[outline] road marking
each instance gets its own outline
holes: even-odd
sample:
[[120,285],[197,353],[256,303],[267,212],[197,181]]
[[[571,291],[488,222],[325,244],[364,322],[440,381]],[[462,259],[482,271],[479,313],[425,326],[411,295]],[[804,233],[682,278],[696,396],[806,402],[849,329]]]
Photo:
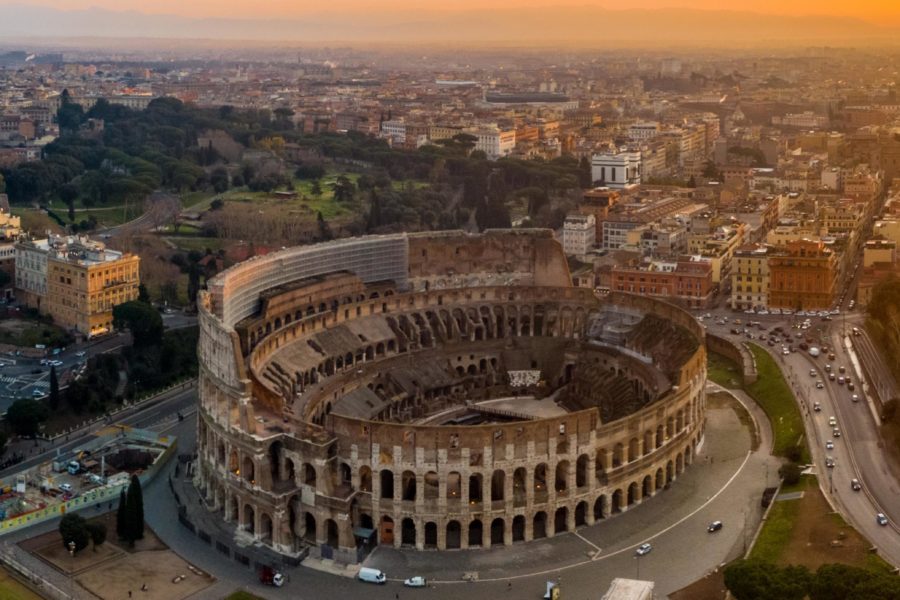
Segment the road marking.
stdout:
[[577,532],[572,532],[574,536],[578,537],[580,539],[587,544],[592,547],[596,550],[594,557],[595,558],[602,552],[601,548],[596,545],[584,537],[576,531]]
[[[673,524],[635,544],[630,545],[617,551],[598,557],[550,569],[524,574],[511,575],[506,577],[480,579],[476,582],[457,580],[432,580],[433,584],[492,583],[549,575],[594,563],[632,550],[641,544],[655,539],[683,523],[694,516],[706,507],[725,491],[743,470],[754,452],[748,451],[740,466],[720,489],[704,503],[687,515]],[[585,541],[577,532],[570,532]]]

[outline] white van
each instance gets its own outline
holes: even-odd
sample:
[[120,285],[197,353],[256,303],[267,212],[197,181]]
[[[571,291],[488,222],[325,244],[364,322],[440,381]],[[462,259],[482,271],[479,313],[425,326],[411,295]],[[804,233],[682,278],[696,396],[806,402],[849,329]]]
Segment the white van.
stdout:
[[372,568],[362,567],[358,574],[358,579],[362,581],[379,584],[384,584],[386,581],[386,575],[380,570]]

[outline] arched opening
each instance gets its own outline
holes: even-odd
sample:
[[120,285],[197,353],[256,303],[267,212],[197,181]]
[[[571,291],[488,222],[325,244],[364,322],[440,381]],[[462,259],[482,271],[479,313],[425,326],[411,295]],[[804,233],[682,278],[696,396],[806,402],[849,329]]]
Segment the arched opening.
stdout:
[[557,534],[567,531],[568,527],[567,528],[568,509],[565,507],[559,507],[556,511],[554,517],[554,532]]
[[624,454],[625,452],[623,444],[618,443],[614,446],[613,453],[613,458],[612,467],[614,468],[618,467],[622,465],[624,460]]
[[630,507],[635,503],[640,500],[639,490],[637,482],[633,482],[628,486],[627,497],[627,505]]
[[483,499],[482,488],[482,475],[479,473],[470,475],[469,480],[468,500],[470,504],[481,503]]
[[505,472],[501,470],[495,470],[492,475],[491,482],[491,501],[500,501],[504,500],[505,488]]
[[667,462],[666,469],[666,485],[668,485],[673,481],[674,477],[674,466],[671,460]]
[[362,466],[359,471],[360,479],[359,487],[361,491],[368,492],[372,492],[372,473],[370,467],[366,466]]
[[392,545],[394,542],[394,523],[392,517],[386,516],[382,516],[381,523],[379,541],[381,544],[388,545]]
[[338,527],[336,523],[333,519],[326,519],[325,526],[326,524],[326,543],[330,546],[335,547],[339,547],[339,540]]
[[655,440],[655,444],[657,449],[661,448],[664,442],[664,430],[662,425],[659,425],[656,430]]
[[459,522],[455,520],[452,520],[447,523],[446,532],[446,549],[457,549],[461,547],[461,527]]
[[676,476],[681,474],[683,470],[683,457],[680,453],[676,455],[675,466],[675,472]]
[[636,461],[639,456],[639,443],[637,438],[632,438],[629,442],[628,451],[628,462]]
[[425,525],[425,530],[424,547],[427,548],[432,548],[432,549],[437,547],[437,527],[436,523],[432,522],[427,522]]
[[608,500],[606,495],[600,495],[595,501],[593,510],[594,514],[594,519],[598,520],[606,518],[608,511]]
[[256,529],[255,520],[255,512],[252,506],[246,503],[243,510],[243,526],[244,530],[251,534],[254,534]]
[[535,514],[533,521],[533,539],[545,538],[547,534],[546,526],[547,524],[547,517],[545,512],[540,511]]
[[380,498],[385,499],[392,499],[394,496],[394,476],[393,472],[387,469],[380,470]]
[[577,459],[576,466],[576,487],[581,488],[587,485],[588,482],[587,477],[589,462],[589,457],[586,455],[582,455]]
[[417,492],[416,485],[416,477],[414,472],[406,470],[402,474],[402,481],[401,486],[402,500],[407,501],[415,501]]
[[414,520],[411,518],[404,518],[401,523],[401,544],[412,546],[416,544],[416,526]]
[[575,514],[575,526],[580,527],[586,525],[587,506],[587,502],[581,501],[576,505]]
[[264,544],[272,544],[272,521],[270,516],[264,512],[260,514],[260,521],[259,538]]
[[342,484],[350,484],[352,480],[352,470],[349,464],[345,463],[341,463],[340,468],[340,480]]
[[283,475],[281,465],[283,458],[283,445],[281,441],[276,441],[269,446],[269,459],[272,479],[273,483],[281,481]]
[[665,477],[662,468],[658,468],[656,472],[655,477],[655,489],[658,490],[664,487],[665,483]]
[[296,477],[295,468],[293,460],[289,459],[285,459],[284,465],[285,469],[284,474],[284,480],[291,483],[295,485],[296,483]]
[[453,471],[448,474],[447,479],[447,488],[446,497],[449,499],[459,499],[461,496],[461,475],[457,472]]
[[468,544],[470,547],[481,546],[483,543],[483,526],[480,520],[476,519],[469,524],[468,533]]
[[623,491],[620,489],[616,489],[612,496],[611,514],[616,514],[622,512],[623,500]]
[[316,519],[312,513],[306,512],[304,516],[304,539],[309,542],[314,543],[316,542],[317,528]]
[[546,495],[547,487],[547,483],[546,464],[542,463],[535,466],[534,477],[534,494],[539,494]]
[[317,482],[317,474],[315,469],[313,465],[309,463],[303,463],[302,472],[302,483],[309,486],[315,487]]
[[526,524],[524,516],[520,515],[514,517],[512,525],[512,542],[521,542],[525,540],[525,526]]
[[526,470],[524,467],[520,467],[515,469],[513,477],[513,497],[515,506],[524,506],[527,498],[526,486],[527,476]]
[[424,496],[425,500],[435,500],[439,498],[439,481],[438,474],[433,471],[428,471],[424,477]]
[[644,477],[642,484],[642,498],[646,498],[651,496],[653,493],[652,478],[648,475]]
[[237,451],[232,450],[229,456],[228,466],[228,470],[236,475],[240,475],[240,466],[239,459]]
[[555,474],[555,490],[559,493],[563,493],[568,490],[569,462],[564,460],[557,463]]
[[245,456],[243,460],[241,471],[244,479],[250,483],[255,484],[255,466],[253,461],[251,457]]
[[491,546],[504,544],[504,537],[505,523],[502,518],[495,518],[491,524]]

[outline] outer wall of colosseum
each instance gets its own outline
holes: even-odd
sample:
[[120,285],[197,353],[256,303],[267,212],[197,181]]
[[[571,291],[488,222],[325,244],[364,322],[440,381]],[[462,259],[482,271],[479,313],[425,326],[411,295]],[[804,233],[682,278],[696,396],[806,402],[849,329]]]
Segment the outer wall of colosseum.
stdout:
[[[672,305],[623,293],[600,297],[591,290],[570,287],[562,249],[546,231],[370,237],[288,250],[241,264],[217,277],[201,297],[199,457],[196,482],[211,508],[246,534],[289,555],[308,545],[310,552],[353,563],[366,541],[422,549],[485,548],[548,537],[608,519],[669,487],[691,462],[704,432],[705,333],[689,314]],[[422,422],[437,411],[472,412],[466,402],[517,394],[508,373],[514,369],[541,373],[541,384],[558,391],[568,412],[547,418],[501,418],[474,425],[435,425]],[[597,321],[607,322],[601,342],[592,338]]]

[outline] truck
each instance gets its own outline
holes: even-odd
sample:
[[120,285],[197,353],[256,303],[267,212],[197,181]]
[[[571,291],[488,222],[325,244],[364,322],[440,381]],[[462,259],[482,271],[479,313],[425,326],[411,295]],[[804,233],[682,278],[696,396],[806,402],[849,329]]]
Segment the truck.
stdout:
[[273,567],[267,566],[262,566],[259,570],[259,580],[262,584],[277,587],[282,587],[284,583],[285,579],[283,574],[277,571]]
[[71,475],[77,475],[81,470],[81,463],[77,460],[72,460],[67,464],[66,471]]

